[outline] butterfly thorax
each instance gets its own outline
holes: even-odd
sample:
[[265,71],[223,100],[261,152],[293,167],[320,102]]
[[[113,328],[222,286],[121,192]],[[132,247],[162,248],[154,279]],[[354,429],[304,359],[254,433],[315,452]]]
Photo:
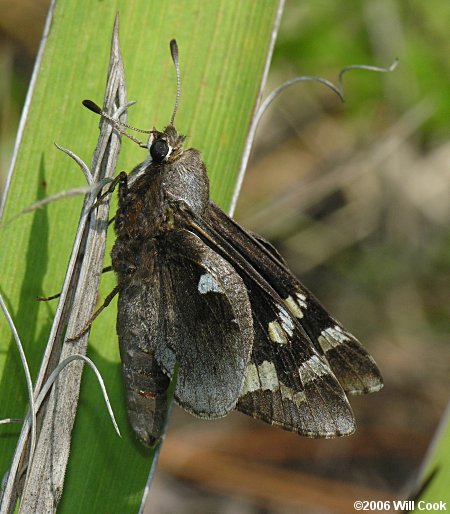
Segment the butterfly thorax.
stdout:
[[170,125],[161,132],[155,131],[151,134],[148,145],[149,151],[149,157],[128,175],[128,188],[125,194],[119,194],[119,207],[116,215],[115,230],[118,237],[130,239],[154,237],[168,229],[174,228],[171,219],[171,212],[179,206],[184,205],[196,215],[202,215],[207,205],[209,198],[209,183],[206,170],[199,151],[195,149],[184,149],[183,144],[185,137],[180,134]]
[[[120,273],[124,269],[139,267],[142,255],[149,252],[148,246],[156,244],[156,239],[175,229],[182,227],[184,218],[182,212],[186,210],[195,215],[202,216],[209,202],[209,182],[206,169],[199,151],[195,149],[183,149],[182,145],[185,138],[177,133],[173,126],[169,126],[162,132],[155,131],[149,142],[149,157],[142,163],[134,168],[128,176],[128,184],[119,186],[119,206],[116,213],[114,226],[117,238],[112,252],[113,268]],[[167,154],[163,155],[168,148]]]

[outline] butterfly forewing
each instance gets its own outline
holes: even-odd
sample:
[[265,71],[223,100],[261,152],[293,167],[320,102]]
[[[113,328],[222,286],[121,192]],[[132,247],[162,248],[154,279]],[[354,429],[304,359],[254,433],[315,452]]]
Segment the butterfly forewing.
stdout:
[[290,311],[272,285],[253,267],[232,242],[221,235],[217,224],[212,223],[208,213],[203,219],[193,217],[191,225],[204,241],[231,263],[246,285],[252,309],[253,323],[253,349],[240,399],[237,408],[252,416],[301,434],[316,437],[329,437],[348,434],[354,431],[354,421],[352,412],[343,390],[322,354],[317,351],[299,321]]
[[299,322],[317,351],[326,358],[344,389],[347,393],[358,394],[376,391],[382,387],[381,375],[373,359],[355,337],[345,330],[336,320],[331,317],[317,299],[290,272],[276,250],[266,241],[259,236],[255,237],[230,218],[219,208],[211,203],[206,216],[206,221],[241,257],[250,275],[257,273],[261,277],[275,290],[289,311]]
[[254,341],[251,359],[238,405],[238,409],[247,414],[288,430],[312,437],[329,437],[349,434],[354,431],[354,418],[345,394],[328,365],[313,347],[306,333],[274,295],[269,295],[250,279],[245,278],[251,300],[254,324]]

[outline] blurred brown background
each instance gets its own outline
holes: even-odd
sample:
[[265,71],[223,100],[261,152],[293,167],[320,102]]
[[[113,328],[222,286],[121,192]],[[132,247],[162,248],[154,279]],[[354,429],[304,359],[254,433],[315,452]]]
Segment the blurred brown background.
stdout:
[[[450,350],[447,339],[450,244],[448,226],[450,211],[449,77],[450,73],[448,24],[450,4],[445,0],[427,2],[391,0],[361,2],[326,0],[315,2],[288,1],[277,43],[267,91],[298,74],[319,75],[334,81],[341,67],[355,62],[385,66],[399,56],[399,68],[389,75],[354,70],[344,77],[346,102],[342,105],[334,94],[317,84],[298,85],[282,94],[263,119],[235,216],[243,225],[269,238],[286,258],[294,272],[346,327],[361,339],[380,365],[386,384],[382,392],[366,397],[351,398],[359,428],[353,437],[330,441],[311,441],[264,425],[238,413],[216,422],[199,421],[175,408],[153,488],[148,512],[159,514],[179,513],[306,514],[353,512],[354,499],[392,499],[409,493],[434,432],[448,402]],[[48,1],[0,0],[0,178],[4,179],[47,8]]]

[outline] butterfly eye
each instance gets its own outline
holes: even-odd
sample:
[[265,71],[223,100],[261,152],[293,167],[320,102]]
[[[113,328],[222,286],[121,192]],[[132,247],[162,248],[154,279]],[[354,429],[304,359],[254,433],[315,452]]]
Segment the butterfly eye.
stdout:
[[150,154],[154,162],[161,163],[164,159],[169,153],[170,148],[166,140],[160,139],[155,141],[151,145],[150,150]]

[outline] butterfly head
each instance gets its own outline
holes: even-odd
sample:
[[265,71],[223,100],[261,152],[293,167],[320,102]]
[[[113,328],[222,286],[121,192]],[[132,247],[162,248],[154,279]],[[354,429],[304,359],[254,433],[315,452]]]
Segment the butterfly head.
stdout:
[[147,147],[149,151],[152,162],[159,164],[165,162],[172,162],[178,158],[183,151],[183,144],[185,140],[185,137],[177,132],[173,125],[168,125],[162,132],[155,130],[151,131],[147,144]]

